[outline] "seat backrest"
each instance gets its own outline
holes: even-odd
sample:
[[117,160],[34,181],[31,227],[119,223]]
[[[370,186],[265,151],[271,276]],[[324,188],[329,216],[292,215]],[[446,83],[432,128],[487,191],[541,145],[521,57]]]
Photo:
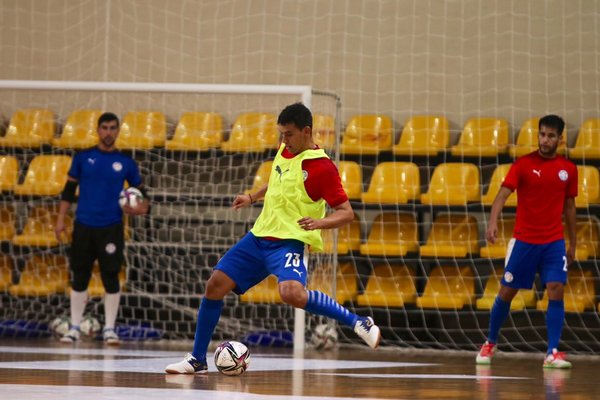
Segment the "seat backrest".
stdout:
[[440,214],[435,219],[427,240],[427,244],[450,244],[465,245],[471,249],[477,248],[479,237],[478,223],[474,216],[462,214]]
[[407,149],[408,153],[412,153],[411,149],[416,148],[424,148],[428,150],[427,154],[433,154],[446,149],[449,145],[450,137],[448,120],[444,117],[429,115],[420,115],[411,117],[404,126],[400,138],[399,147]]
[[340,161],[338,168],[339,173],[343,187],[347,194],[350,200],[357,200],[361,198],[362,190],[362,170],[359,164],[353,161]]
[[593,166],[577,165],[578,173],[578,194],[575,199],[577,207],[587,207],[588,204],[596,204],[600,203],[600,175],[598,169]]
[[[29,236],[32,235],[47,235],[54,236],[54,227],[58,214],[58,208],[55,206],[40,206],[32,209],[29,214],[23,229],[23,235]],[[73,226],[73,220],[70,214],[65,214],[65,235],[68,239],[71,235]]]
[[238,143],[242,146],[252,145],[264,149],[277,148],[279,141],[279,132],[276,125],[277,118],[274,114],[255,112],[239,114],[233,124],[228,143],[231,144]]
[[435,167],[430,183],[428,194],[438,200],[434,203],[447,204],[451,200],[451,196],[456,195],[463,197],[468,201],[480,201],[480,182],[479,169],[475,164],[467,163],[443,163]]
[[67,174],[71,164],[71,157],[64,155],[39,155],[34,157],[29,166],[23,184],[15,186],[15,193],[28,195],[58,195],[63,189],[67,179]]
[[16,157],[12,156],[4,155],[6,156],[0,156],[0,191],[8,191],[12,190],[17,183],[18,177],[18,162]]
[[383,148],[392,146],[392,141],[393,131],[391,118],[385,115],[357,115],[351,118],[345,129],[343,137],[343,142],[347,144],[362,145],[370,146],[376,145]]
[[[492,175],[486,194],[482,199],[482,202],[487,205],[491,205],[501,186],[512,164],[499,164],[495,169]],[[516,206],[517,202],[517,195],[515,190],[509,197],[504,205],[511,206]]]
[[128,112],[123,119],[119,135],[116,142],[117,147],[124,149],[133,149],[140,148],[140,149],[164,146],[166,137],[166,118],[162,112],[150,111],[136,111],[134,112]]
[[506,120],[497,118],[472,118],[467,121],[459,138],[459,143],[462,144],[474,146],[505,146],[509,143],[508,123]]
[[3,141],[7,144],[22,147],[37,146],[50,143],[55,133],[55,120],[54,115],[49,109],[24,109],[15,111],[12,115]]
[[272,168],[273,161],[264,161],[259,167],[253,179],[252,187],[249,191],[253,192],[261,188],[266,184],[268,184]]
[[401,197],[402,199],[415,200],[419,199],[421,194],[420,187],[420,178],[419,169],[416,164],[409,162],[382,162],[377,165],[371,179],[368,191],[378,195],[383,198],[396,198]]
[[372,274],[367,283],[366,291],[373,291],[392,292],[390,293],[399,292],[409,294],[416,294],[415,275],[413,268],[410,268],[405,265],[399,265],[379,264],[374,266]]
[[582,148],[600,148],[600,118],[592,118],[584,121],[581,126],[576,140],[575,147]]
[[415,214],[406,212],[384,212],[376,216],[371,226],[368,241],[379,242],[406,242],[418,244],[418,229]]
[[464,295],[468,297],[474,295],[474,281],[473,272],[470,267],[444,266],[437,266],[432,269],[428,278],[425,288],[424,293],[428,295],[447,295],[451,296],[458,295]]
[[174,133],[173,140],[181,142],[193,148],[195,143],[202,143],[203,147],[218,147],[222,141],[223,137],[223,124],[222,117],[219,113],[205,112],[185,112],[181,117],[177,125]]
[[62,147],[83,148],[92,146],[98,143],[97,127],[99,118],[102,114],[102,110],[93,110],[84,109],[73,111],[69,116],[64,126],[59,140],[55,143]]
[[313,114],[313,138],[316,144],[320,147],[326,149],[330,149],[334,148],[336,143],[335,130],[335,121],[333,116],[329,115],[317,114]]
[[15,233],[15,226],[16,220],[14,207],[11,205],[0,206],[0,241],[7,241],[11,240]]

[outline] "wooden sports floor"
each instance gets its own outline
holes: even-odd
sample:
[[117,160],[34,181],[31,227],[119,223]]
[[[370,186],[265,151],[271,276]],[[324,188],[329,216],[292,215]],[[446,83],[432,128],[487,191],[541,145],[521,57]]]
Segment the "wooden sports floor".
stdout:
[[571,357],[575,367],[570,371],[542,370],[542,354],[498,355],[494,360],[494,365],[486,369],[474,366],[474,352],[412,351],[383,348],[374,350],[352,347],[323,352],[307,351],[296,357],[290,349],[251,348],[252,357],[250,367],[243,376],[228,377],[218,373],[209,360],[209,373],[204,375],[170,375],[163,373],[164,366],[179,359],[190,349],[191,343],[153,342],[136,343],[126,342],[119,347],[106,347],[101,343],[89,341],[73,345],[62,345],[51,339],[0,339],[0,400],[17,399],[82,399],[86,400],[105,399],[158,399],[163,400],[208,399],[212,400],[265,399],[467,399],[600,399],[600,357]]

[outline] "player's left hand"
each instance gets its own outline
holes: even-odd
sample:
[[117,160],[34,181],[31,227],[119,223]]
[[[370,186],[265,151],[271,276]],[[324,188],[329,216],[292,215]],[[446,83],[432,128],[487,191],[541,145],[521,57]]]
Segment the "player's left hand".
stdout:
[[305,230],[310,231],[318,229],[322,229],[321,228],[320,220],[316,220],[310,217],[304,217],[297,221],[301,228]]
[[573,248],[569,247],[566,252],[567,264],[568,265],[569,265],[574,261],[575,257],[575,248]]

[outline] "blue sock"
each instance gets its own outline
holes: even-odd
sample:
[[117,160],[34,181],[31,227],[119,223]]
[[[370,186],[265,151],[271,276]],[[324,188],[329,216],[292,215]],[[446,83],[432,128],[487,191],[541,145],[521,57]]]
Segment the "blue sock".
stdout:
[[326,294],[318,291],[312,291],[308,291],[308,299],[305,310],[311,313],[332,318],[352,328],[358,319],[357,315],[352,313],[334,300]]
[[199,310],[192,354],[197,360],[205,360],[208,346],[215,328],[219,320],[224,302],[221,300],[211,300],[205,297],[203,297]]
[[548,354],[550,354],[554,348],[558,348],[559,342],[561,335],[565,313],[564,308],[564,300],[549,300],[548,305],[546,318],[548,341]]
[[488,337],[488,342],[496,344],[498,340],[498,335],[501,327],[508,315],[510,310],[510,302],[506,302],[497,296],[491,311],[490,318]]

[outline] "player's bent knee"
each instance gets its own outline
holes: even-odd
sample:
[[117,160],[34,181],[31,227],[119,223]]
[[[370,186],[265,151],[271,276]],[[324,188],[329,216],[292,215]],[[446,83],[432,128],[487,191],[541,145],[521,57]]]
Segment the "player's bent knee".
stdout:
[[234,289],[236,285],[235,282],[224,273],[216,269],[212,274],[207,283],[205,296],[212,300],[221,300]]
[[300,283],[293,281],[289,281],[283,282],[279,285],[279,291],[281,299],[283,302],[297,308],[303,308],[306,306],[307,298],[306,290],[304,288]]
[[560,282],[548,282],[546,285],[549,300],[562,300],[564,296],[564,285]]

